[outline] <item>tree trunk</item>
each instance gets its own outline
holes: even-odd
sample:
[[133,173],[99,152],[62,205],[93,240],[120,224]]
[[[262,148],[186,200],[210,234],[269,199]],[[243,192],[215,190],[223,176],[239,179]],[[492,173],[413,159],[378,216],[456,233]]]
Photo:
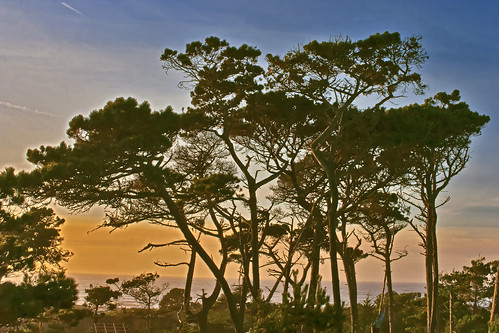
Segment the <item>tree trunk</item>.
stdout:
[[252,295],[255,302],[258,303],[260,300],[260,278],[259,271],[260,267],[259,262],[259,256],[260,252],[259,245],[259,230],[258,211],[256,193],[252,188],[251,184],[248,184],[250,194],[249,195],[249,205],[251,217],[251,235],[252,267]]
[[351,253],[352,249],[347,247],[342,252],[342,256],[345,273],[346,279],[349,292],[350,310],[351,333],[357,333],[358,315],[358,301],[357,303],[358,290],[356,281],[355,266],[354,260]]
[[394,301],[393,292],[393,288],[391,272],[391,265],[390,254],[388,253],[385,257],[385,271],[387,290],[388,296],[387,300],[388,300],[387,304],[388,316],[389,329],[389,333],[393,333],[393,305]]
[[453,329],[452,324],[453,320],[452,309],[453,298],[452,291],[452,287],[450,287],[449,290],[449,332],[452,333],[453,333]]
[[[318,137],[314,139],[311,145],[312,151],[315,158],[327,176],[330,194],[327,204],[327,217],[328,225],[329,249],[331,268],[331,274],[334,304],[333,305],[336,314],[342,314],[342,309],[337,256],[338,250],[336,230],[338,225],[338,218],[337,214],[339,197],[336,170],[336,166],[334,160],[329,160],[324,157],[319,147],[329,139],[332,132],[336,129],[338,130],[337,136],[341,129],[341,121],[344,109],[334,116],[338,123],[332,122],[328,126]],[[338,323],[336,330],[337,333],[342,333],[343,329],[342,323]],[[329,152],[330,154],[333,150],[331,146]]]
[[438,257],[437,248],[436,227],[437,215],[434,200],[429,199],[430,203],[427,206],[426,235],[426,275],[427,297],[427,333],[433,333],[438,332],[437,322],[438,314]]
[[[426,283],[426,288],[427,308],[427,333],[433,333],[432,326],[432,316],[433,294],[433,260],[432,251],[433,253],[432,243],[430,239],[432,237],[428,236],[427,237],[427,242],[425,252],[425,261]],[[429,233],[431,236],[431,231],[427,229],[427,234]]]
[[[337,217],[338,195],[336,186],[335,188],[331,188],[332,195],[331,196],[331,201],[328,207],[328,227],[329,245],[329,249],[331,268],[331,273],[333,294],[333,298],[334,302],[333,304],[336,314],[341,314],[342,310],[341,298],[340,291],[340,286],[337,254],[338,252],[337,237],[336,233],[338,221]],[[340,322],[337,326],[336,331],[337,333],[341,333],[343,330],[343,326]]]
[[247,166],[240,160],[233,143],[230,138],[225,128],[222,137],[233,160],[244,175],[246,181],[249,194],[248,202],[248,206],[250,213],[250,218],[251,246],[250,253],[251,251],[250,259],[252,267],[251,269],[252,281],[250,281],[249,271],[243,273],[247,274],[248,282],[248,287],[255,303],[259,303],[261,301],[260,278],[260,272],[259,257],[260,251],[259,246],[260,242],[259,237],[258,202],[256,193],[259,186],[256,181],[255,177],[252,177],[249,172],[249,163]]
[[212,259],[212,258],[199,243],[195,236],[191,232],[185,216],[181,210],[170,196],[164,189],[160,189],[163,198],[178,227],[191,247],[200,257],[205,263],[219,283],[226,297],[230,315],[234,326],[235,332],[239,333],[243,333],[243,327],[236,301],[228,283],[223,274]]
[[432,309],[432,313],[433,319],[432,317],[433,327],[435,328],[434,332],[441,332],[440,306],[439,293],[439,273],[438,250],[437,240],[436,225],[436,211],[435,214],[435,218],[433,226],[433,294],[432,301],[433,299]]
[[191,247],[191,255],[189,263],[188,270],[185,283],[184,296],[184,309],[188,315],[191,311],[190,307],[191,295],[192,285],[193,279],[196,260],[196,253]]
[[242,325],[244,324],[246,308],[248,291],[248,285],[247,280],[243,278],[242,280],[241,297],[240,304],[240,308],[239,308]]
[[200,312],[196,314],[196,319],[198,324],[198,328],[200,333],[206,332],[207,328],[208,316],[208,311],[205,311],[201,310]]
[[311,306],[315,305],[318,286],[319,275],[320,261],[320,255],[321,235],[323,227],[322,221],[313,217],[313,239],[312,243],[311,264],[311,268],[308,298],[308,302]]
[[[207,329],[208,317],[209,312],[217,300],[220,293],[221,288],[220,283],[217,282],[212,294],[210,297],[202,297],[202,307],[200,311],[196,315],[196,320],[198,324],[199,332],[206,332]],[[242,322],[241,325],[242,327]]]
[[497,263],[497,271],[495,281],[495,286],[494,291],[491,308],[490,325],[492,325],[495,320],[495,318],[498,314],[499,310],[498,308],[499,306],[498,301],[499,303],[499,260]]

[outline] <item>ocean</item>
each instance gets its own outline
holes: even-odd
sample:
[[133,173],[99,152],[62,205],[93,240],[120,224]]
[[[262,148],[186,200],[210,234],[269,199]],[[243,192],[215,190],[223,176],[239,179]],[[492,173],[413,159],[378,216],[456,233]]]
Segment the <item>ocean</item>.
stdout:
[[[94,286],[104,286],[106,279],[111,278],[118,277],[121,281],[132,278],[132,276],[85,274],[67,274],[76,280],[79,292],[77,304],[83,304],[86,295],[85,290],[89,288],[90,284]],[[361,303],[368,297],[373,299],[382,292],[382,282],[358,282],[358,302]],[[192,292],[193,301],[204,292],[210,293],[215,284],[215,280],[211,278],[197,278],[193,281]],[[425,294],[425,283],[411,283],[395,282],[393,285],[395,292],[400,293],[417,292]],[[167,291],[173,288],[184,288],[185,277],[162,277],[158,278],[158,284],[168,284]],[[128,296],[120,298],[119,303],[121,307],[134,307],[141,306]],[[348,290],[346,282],[341,282],[341,299],[348,305]],[[262,280],[262,287],[264,295],[268,295],[268,291],[273,284],[273,280]],[[325,287],[328,294],[332,300],[332,289],[330,281],[322,281],[322,287]],[[277,303],[281,301],[282,284],[273,297],[271,301]],[[229,279],[229,283],[233,285],[237,283],[236,279]]]

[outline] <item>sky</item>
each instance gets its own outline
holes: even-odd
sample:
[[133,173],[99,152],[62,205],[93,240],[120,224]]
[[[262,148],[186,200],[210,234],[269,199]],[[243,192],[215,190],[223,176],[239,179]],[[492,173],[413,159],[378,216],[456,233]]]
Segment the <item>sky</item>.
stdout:
[[[439,91],[460,90],[462,97],[474,111],[491,116],[491,120],[480,137],[473,138],[472,157],[466,169],[454,179],[445,194],[451,196],[451,201],[439,210],[438,231],[441,269],[445,272],[460,268],[479,256],[492,260],[499,257],[499,151],[497,145],[499,141],[499,97],[497,79],[499,75],[499,4],[495,1],[466,1],[310,0],[306,1],[173,0],[68,0],[63,2],[48,0],[0,0],[0,169],[13,165],[18,170],[32,168],[25,159],[26,149],[57,144],[66,138],[65,133],[69,119],[78,114],[87,114],[119,96],[131,96],[150,103],[153,109],[162,109],[169,105],[178,111],[189,104],[189,92],[176,87],[182,77],[175,73],[164,74],[159,57],[165,48],[183,50],[186,43],[214,35],[227,40],[234,45],[245,43],[259,48],[264,53],[283,54],[301,44],[314,40],[322,41],[340,35],[357,40],[375,33],[399,31],[403,37],[419,35],[430,58],[422,69],[423,80],[429,87],[424,96],[409,96],[393,106],[419,102]],[[58,210],[67,220],[64,230],[64,246],[76,253],[67,265],[69,273],[137,274],[146,271],[157,271],[162,275],[183,275],[186,269],[161,269],[152,265],[154,260],[176,260],[183,252],[166,251],[137,254],[138,250],[153,238],[172,239],[176,237],[171,230],[154,230],[149,226],[137,226],[110,234],[104,230],[88,233],[97,226],[103,215],[97,209],[84,216],[66,216],[66,212]],[[410,255],[394,265],[394,281],[424,281],[424,262],[415,232],[404,231],[396,246],[403,248],[406,244]],[[358,265],[359,281],[381,280],[381,264],[369,258]],[[208,274],[202,268],[199,274]]]

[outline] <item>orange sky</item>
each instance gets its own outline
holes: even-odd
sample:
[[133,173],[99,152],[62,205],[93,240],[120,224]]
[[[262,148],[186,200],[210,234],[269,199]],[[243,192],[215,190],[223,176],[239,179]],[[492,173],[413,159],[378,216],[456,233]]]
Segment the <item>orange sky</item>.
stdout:
[[[162,243],[178,239],[179,232],[174,229],[154,226],[145,223],[131,226],[126,229],[114,231],[110,234],[108,229],[101,229],[91,232],[87,232],[98,226],[100,218],[94,215],[88,216],[65,216],[66,222],[63,228],[63,234],[64,238],[63,247],[74,252],[74,256],[65,265],[69,273],[85,273],[115,275],[135,275],[145,272],[157,272],[162,276],[186,276],[186,266],[162,268],[153,264],[157,260],[173,263],[184,261],[188,259],[184,252],[177,247],[173,247],[138,253],[148,242]],[[449,272],[454,268],[460,269],[464,265],[469,265],[470,261],[481,255],[490,260],[496,259],[499,246],[494,233],[490,234],[491,228],[442,227],[438,229],[440,253],[440,267],[442,272]],[[406,244],[410,255],[394,263],[393,268],[394,281],[401,282],[424,282],[424,257],[420,254],[423,250],[418,246],[419,240],[414,232],[407,229],[399,234],[396,243],[395,249],[402,249]],[[381,281],[383,277],[383,266],[381,262],[372,258],[368,258],[359,262],[357,266],[358,281]],[[199,259],[196,274],[200,277],[211,277],[211,274]],[[328,281],[329,269],[326,263],[322,268],[323,280]],[[228,273],[228,277],[234,278],[238,275],[234,266]],[[212,255],[216,256],[216,243],[211,243]]]
[[[110,233],[110,229],[104,229],[94,230],[98,225],[101,218],[93,216],[65,216],[66,222],[62,230],[64,241],[62,246],[75,254],[65,265],[69,273],[83,273],[121,275],[139,274],[145,272],[152,272],[157,271],[160,275],[179,276],[186,276],[186,266],[163,268],[153,264],[157,260],[172,263],[187,261],[188,257],[180,247],[167,247],[139,253],[137,252],[149,243],[164,243],[180,239],[180,233],[172,228],[158,227],[147,224],[133,225],[125,229],[116,230]],[[209,276],[209,272],[202,265],[198,265],[198,273],[202,276]]]

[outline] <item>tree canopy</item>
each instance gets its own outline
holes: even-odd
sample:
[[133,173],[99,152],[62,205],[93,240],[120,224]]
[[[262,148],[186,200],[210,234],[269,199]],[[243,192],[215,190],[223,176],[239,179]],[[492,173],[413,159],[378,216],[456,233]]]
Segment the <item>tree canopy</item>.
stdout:
[[[266,308],[271,298],[264,298],[260,280],[264,268],[277,278],[271,294],[283,280],[286,294],[292,286],[303,311],[323,311],[317,302],[325,302],[319,284],[319,266],[327,254],[331,269],[334,305],[330,314],[336,321],[327,328],[343,331],[338,258],[342,259],[349,289],[351,333],[358,332],[358,315],[355,264],[367,255],[360,250],[362,240],[352,228],[362,225],[371,236],[364,239],[374,245],[374,254],[382,257],[389,272],[394,237],[405,218],[394,204],[403,201],[418,209],[417,220],[410,223],[421,238],[426,253],[428,332],[435,332],[438,313],[438,263],[436,233],[436,209],[442,204],[436,198],[469,161],[471,137],[479,134],[490,118],[472,111],[466,103],[460,101],[459,92],[440,93],[422,103],[387,109],[387,103],[411,93],[422,94],[425,88],[419,70],[427,58],[419,36],[402,38],[399,33],[384,32],[356,42],[344,37],[323,42],[313,41],[281,56],[267,55],[267,68],[260,67],[261,50],[244,44],[237,48],[216,37],[188,44],[183,52],[166,48],[161,57],[165,71],[180,71],[186,78],[180,85],[190,90],[191,103],[185,112],[177,113],[170,107],[154,112],[147,102],[140,104],[133,98],[118,98],[86,116],[78,115],[71,120],[67,132],[70,141],[56,146],[43,146],[28,151],[28,160],[36,166],[35,170],[14,175],[13,169],[2,173],[2,183],[15,182],[37,202],[54,199],[56,203],[76,214],[97,205],[105,207],[106,215],[102,227],[121,228],[133,223],[146,222],[179,229],[184,237],[178,242],[189,247],[191,274],[198,255],[218,281],[213,294],[203,298],[208,310],[222,289],[236,332],[243,332],[248,295],[252,298],[253,314]],[[241,277],[238,296],[234,293],[226,277],[227,265],[236,265]],[[53,229],[62,223],[49,209],[30,212]],[[220,260],[216,260],[203,241],[208,237],[217,241]],[[307,277],[311,284],[306,303],[303,298]],[[47,237],[52,243],[59,241],[58,234],[53,232]],[[8,198],[20,200],[6,185]],[[148,244],[146,248],[164,247],[170,244]],[[142,281],[154,280],[154,276],[141,276]]]

